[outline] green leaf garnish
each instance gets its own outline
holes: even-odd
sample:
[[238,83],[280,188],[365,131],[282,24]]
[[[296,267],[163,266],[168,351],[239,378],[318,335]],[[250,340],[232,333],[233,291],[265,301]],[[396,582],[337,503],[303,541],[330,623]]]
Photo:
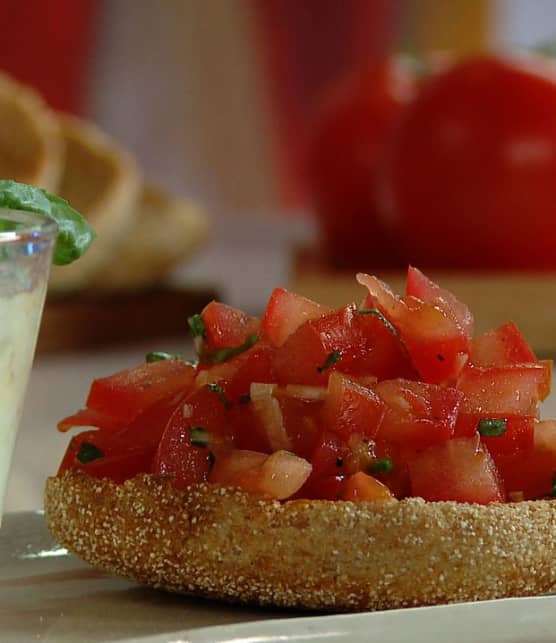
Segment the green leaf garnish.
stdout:
[[88,463],[101,458],[105,455],[96,445],[88,442],[82,442],[80,446],[76,456],[78,461],[84,464]]
[[239,396],[239,404],[247,404],[251,402],[251,396],[248,394],[244,394]]
[[478,428],[480,435],[487,437],[497,437],[502,435],[505,433],[507,425],[507,420],[500,418],[484,418],[479,421]]
[[224,362],[248,350],[257,342],[259,338],[257,334],[251,334],[244,343],[236,347],[227,347],[205,351],[200,356],[201,361],[205,363],[214,364]]
[[357,310],[358,314],[366,315],[371,314],[377,316],[390,331],[398,338],[398,333],[396,329],[393,325],[381,311],[375,308],[369,309],[363,309],[365,308]]
[[189,429],[189,435],[190,443],[194,446],[202,448],[206,448],[208,445],[210,440],[210,436],[204,427],[193,427],[192,425]]
[[166,352],[156,351],[148,353],[145,357],[145,361],[148,363],[151,363],[159,361],[163,361],[177,358],[176,356]]
[[225,394],[223,388],[219,384],[215,383],[209,383],[205,386],[211,391],[217,394],[218,397],[223,404],[226,409],[230,409],[232,407],[232,403],[228,399]]
[[317,372],[321,373],[328,369],[334,364],[340,360],[342,356],[340,352],[336,351],[332,351],[327,357],[323,365],[317,368]]
[[188,324],[193,337],[204,337],[206,332],[206,328],[203,320],[200,314],[196,314],[188,318]]
[[367,470],[368,473],[391,473],[394,469],[394,464],[390,458],[384,457],[386,458],[378,458],[376,459],[368,465]]
[[85,218],[69,205],[64,199],[48,193],[45,190],[11,180],[0,180],[0,208],[26,211],[44,216],[54,220],[58,227],[58,231],[53,260],[54,264],[61,265],[69,264],[84,254],[96,236],[94,231]]

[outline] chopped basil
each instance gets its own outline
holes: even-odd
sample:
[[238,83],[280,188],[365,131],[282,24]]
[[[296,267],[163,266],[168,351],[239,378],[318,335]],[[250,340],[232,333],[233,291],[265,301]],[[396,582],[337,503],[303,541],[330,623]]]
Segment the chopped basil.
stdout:
[[484,418],[479,421],[478,428],[480,435],[487,437],[497,437],[502,435],[506,432],[507,420],[502,418]]
[[251,334],[244,343],[236,347],[227,347],[205,351],[200,356],[202,362],[211,364],[222,363],[248,350],[257,342],[259,338],[257,334]]
[[368,473],[391,473],[394,469],[394,464],[390,458],[384,457],[386,458],[378,458],[369,464],[367,468]]
[[82,442],[79,448],[78,452],[76,456],[79,461],[84,464],[88,463],[101,458],[105,455],[96,445],[88,442]]
[[196,314],[188,318],[188,324],[193,337],[204,337],[206,332],[206,328],[203,320],[200,314]]
[[217,394],[218,397],[223,404],[226,409],[230,409],[232,407],[232,403],[228,399],[225,394],[223,388],[219,384],[215,383],[207,383],[207,388],[211,391]]
[[239,400],[239,404],[247,404],[251,402],[251,396],[248,394],[243,394],[245,395],[240,395]]
[[145,361],[148,363],[173,359],[176,359],[176,356],[166,352],[155,351],[148,353],[145,357]]
[[363,315],[372,314],[378,317],[389,330],[398,338],[398,333],[396,329],[390,321],[386,317],[381,311],[375,308],[370,309],[360,309],[356,312]]
[[340,352],[336,351],[332,351],[328,356],[325,361],[323,365],[317,368],[317,372],[321,373],[330,368],[334,364],[340,360],[342,356]]
[[198,427],[191,426],[189,429],[189,435],[190,443],[194,446],[202,448],[206,448],[208,445],[210,440],[210,436],[206,429],[202,427],[198,426]]

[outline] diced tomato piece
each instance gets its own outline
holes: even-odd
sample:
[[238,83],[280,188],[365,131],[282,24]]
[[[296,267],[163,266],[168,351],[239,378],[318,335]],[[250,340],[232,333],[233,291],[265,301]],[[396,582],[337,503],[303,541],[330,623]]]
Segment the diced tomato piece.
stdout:
[[375,478],[362,472],[359,472],[350,476],[345,480],[341,494],[341,496],[344,500],[355,501],[365,501],[392,500],[394,497],[388,487]]
[[321,305],[300,295],[293,293],[282,288],[276,288],[273,292],[267,305],[262,324],[263,331],[273,345],[277,347],[281,346],[289,336],[299,328],[303,323],[320,317],[331,312],[330,308]]
[[311,474],[311,466],[309,462],[293,454],[283,451],[278,451],[269,456],[252,452],[243,452],[239,454],[236,449],[223,457],[223,461],[209,479],[214,482],[226,480],[225,484],[234,484],[245,490],[281,500],[290,497],[301,489]]
[[109,377],[97,379],[93,382],[87,401],[88,409],[109,417],[116,423],[127,425],[153,404],[176,393],[188,391],[192,388],[196,370],[182,361],[175,359],[143,364],[135,368],[119,372]]
[[385,284],[376,278],[360,273],[356,276],[360,283],[368,288],[369,296],[363,301],[363,307],[367,308],[378,307],[395,327],[407,349],[412,361],[422,380],[429,383],[454,382],[467,360],[469,345],[469,339],[457,323],[437,306],[412,297],[403,300],[396,296]]
[[519,453],[523,454],[533,449],[534,443],[534,427],[535,419],[532,417],[517,417],[506,417],[506,429],[504,434],[500,436],[482,436],[481,440],[487,447],[489,451],[496,461],[497,456],[502,455],[509,455]]
[[326,430],[335,433],[345,441],[353,434],[359,434],[372,439],[376,436],[385,413],[385,404],[375,392],[358,384],[345,375],[334,371],[330,376],[328,386],[328,391],[323,410],[323,423]]
[[[147,444],[134,440],[129,429],[124,429],[118,432],[95,430],[85,431],[72,438],[60,466],[58,474],[68,470],[80,470],[95,478],[108,478],[117,483],[121,483],[137,474],[150,471],[156,447],[151,444]],[[89,461],[83,462],[77,457],[84,443],[89,453],[92,446],[98,450],[95,458]]]
[[323,403],[321,400],[315,400],[303,399],[286,394],[279,396],[279,402],[286,432],[289,438],[292,449],[295,453],[305,458],[309,459],[314,448],[317,437],[321,428],[321,419]]
[[219,302],[213,301],[203,309],[201,316],[205,326],[205,346],[207,350],[214,350],[224,348],[237,347],[245,343],[250,336],[258,333],[261,325],[260,319],[250,316],[239,310]]
[[[194,483],[206,480],[210,466],[211,454],[216,455],[232,447],[234,439],[229,411],[216,393],[204,386],[189,395],[174,411],[165,429],[159,444],[153,464],[153,473],[171,476],[175,487],[181,490]],[[208,443],[205,447],[192,444],[191,429],[201,429],[208,434]]]
[[262,465],[268,458],[268,454],[258,452],[250,450],[236,449],[232,450],[215,459],[215,462],[208,476],[209,482],[216,483],[228,486],[244,486],[242,483],[245,476],[252,477],[253,473],[257,473]]
[[337,434],[326,431],[322,431],[317,439],[310,460],[312,467],[312,477],[317,478],[329,476],[344,475],[348,466],[352,454],[351,450],[347,444],[339,438]]
[[521,453],[532,450],[534,441],[534,418],[526,416],[495,415],[483,416],[460,413],[457,419],[454,437],[470,437],[475,435],[479,429],[481,419],[500,419],[505,421],[505,432],[498,436],[482,436],[481,441],[485,444],[496,461],[497,456]]
[[235,372],[227,377],[226,393],[231,402],[236,402],[243,396],[249,395],[250,391],[250,386],[252,382],[265,383],[277,382],[273,367],[274,349],[269,346],[263,345],[257,345],[248,351],[238,356],[229,362],[229,364],[234,363],[235,368]]
[[330,372],[336,370],[350,374],[375,376],[379,378],[410,375],[411,369],[409,361],[399,341],[375,315],[360,315],[353,304],[301,325],[276,352],[274,364],[279,383],[287,384],[326,385]]
[[415,267],[409,265],[407,276],[406,295],[420,299],[422,301],[432,304],[439,308],[451,319],[458,325],[468,338],[472,338],[474,329],[474,321],[472,313],[466,305],[457,299],[455,295],[449,291],[441,288]]
[[459,409],[463,399],[462,393],[454,388],[446,388],[436,385],[399,379],[380,381],[376,388],[376,392],[386,404],[386,412],[378,433],[379,438],[413,449],[424,449],[434,444],[448,440],[452,437]]
[[535,423],[533,449],[525,453],[497,457],[496,462],[506,486],[507,492],[522,492],[525,500],[536,499],[549,495],[553,488],[553,481],[556,474],[556,420],[548,420]]
[[470,347],[470,359],[474,365],[484,367],[502,366],[526,363],[535,363],[537,359],[534,353],[514,322],[510,321],[495,329],[487,331],[471,340]]
[[409,469],[412,495],[421,497],[429,501],[451,501],[485,504],[504,501],[505,495],[502,483],[495,465],[487,449],[481,443],[478,435],[472,437],[456,438],[417,453],[409,462]]
[[110,431],[115,431],[126,426],[120,421],[115,420],[111,417],[86,408],[78,411],[74,414],[63,419],[58,423],[57,427],[60,432],[66,432],[72,428],[77,427],[93,427]]
[[345,477],[341,475],[333,476],[315,477],[311,476],[295,496],[296,498],[309,499],[334,500],[340,500]]
[[466,395],[460,410],[464,414],[485,416],[498,415],[536,415],[536,410],[546,375],[545,367],[537,363],[532,364],[512,365],[486,368],[468,365],[462,372],[456,387]]

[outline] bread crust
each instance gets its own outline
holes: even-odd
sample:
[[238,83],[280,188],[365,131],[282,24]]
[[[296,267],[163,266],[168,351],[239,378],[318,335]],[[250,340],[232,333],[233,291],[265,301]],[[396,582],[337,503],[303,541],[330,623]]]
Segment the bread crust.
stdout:
[[282,503],[211,484],[197,484],[184,491],[175,490],[168,479],[144,474],[119,485],[107,479],[97,480],[73,470],[47,480],[45,496],[46,521],[53,536],[71,552],[95,566],[156,588],[236,602],[339,611],[372,610],[550,593],[556,589],[556,503],[548,500],[483,506],[450,502],[426,502],[420,498],[379,502],[290,501]]

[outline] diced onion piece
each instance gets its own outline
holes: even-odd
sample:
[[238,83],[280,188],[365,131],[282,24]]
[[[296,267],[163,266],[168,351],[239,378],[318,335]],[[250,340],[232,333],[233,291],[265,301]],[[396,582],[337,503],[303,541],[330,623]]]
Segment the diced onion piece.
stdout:
[[252,402],[254,411],[261,423],[266,434],[270,446],[273,451],[286,450],[291,450],[291,442],[284,425],[282,413],[278,400],[273,395],[276,385],[272,384],[252,383],[250,387],[250,395]]
[[324,387],[289,384],[284,387],[280,392],[283,391],[285,395],[293,398],[305,400],[324,400],[328,390]]
[[300,489],[310,476],[312,469],[312,465],[305,459],[284,451],[277,451],[268,457],[260,469],[260,475],[257,486],[259,492],[279,500],[285,499],[293,495]]
[[232,449],[229,453],[217,458],[209,474],[208,478],[209,482],[245,488],[249,483],[252,478],[256,479],[257,473],[260,468],[269,457],[267,454],[249,450]]

